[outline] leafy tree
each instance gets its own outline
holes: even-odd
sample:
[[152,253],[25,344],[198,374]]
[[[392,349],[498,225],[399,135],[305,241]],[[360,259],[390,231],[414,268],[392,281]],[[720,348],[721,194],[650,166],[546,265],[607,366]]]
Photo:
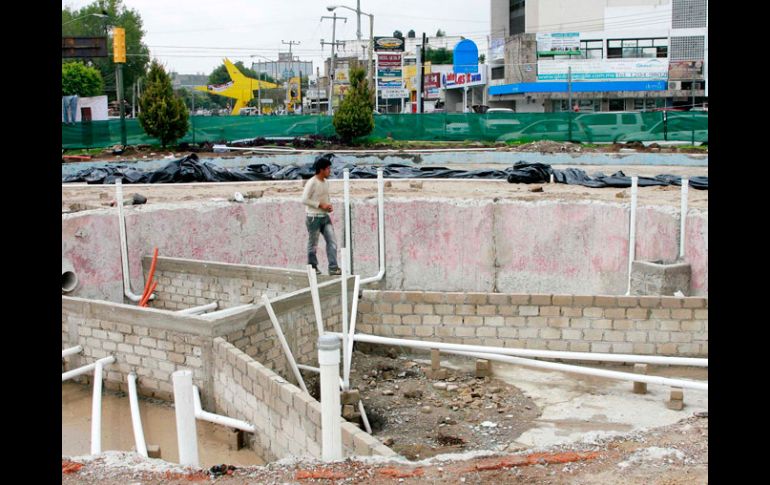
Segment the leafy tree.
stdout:
[[434,49],[428,48],[425,54],[425,62],[429,61],[434,64],[453,64],[453,52],[445,48]]
[[[112,43],[111,26],[124,27],[126,34],[126,62],[123,67],[123,85],[126,92],[130,92],[132,86],[137,80],[145,75],[149,61],[149,49],[143,42],[144,33],[142,20],[137,10],[125,8],[122,0],[98,0],[77,10],[72,10],[68,7],[62,8],[62,25],[62,36],[80,36],[107,37],[109,58],[96,58],[92,60],[96,68],[100,71],[105,84],[104,90],[112,100],[116,99],[116,92],[115,65],[112,58]],[[89,14],[107,15],[107,18],[96,17]],[[67,23],[80,17],[84,17],[73,22]]]
[[414,30],[413,29],[408,31],[407,36],[409,38],[415,38],[416,35]]
[[401,31],[399,30],[397,30],[393,32],[393,37],[399,38],[403,39],[404,37]]
[[146,84],[139,102],[141,109],[139,121],[144,131],[149,135],[159,139],[163,147],[183,137],[189,128],[189,113],[183,100],[174,95],[170,77],[156,59],[151,64]]
[[479,62],[479,64],[484,64],[485,60],[485,54],[481,54],[478,56]]
[[73,62],[67,62],[62,64],[62,95],[77,95],[83,97],[96,96],[103,93],[103,79],[97,68],[84,65],[82,62],[77,61]]
[[447,34],[444,33],[446,32],[441,29],[438,29],[436,33],[435,37],[443,37]]
[[350,88],[333,117],[333,123],[336,131],[344,143],[349,143],[355,138],[370,134],[374,128],[374,123],[372,97],[368,84],[365,78],[365,70],[361,68],[350,68]]

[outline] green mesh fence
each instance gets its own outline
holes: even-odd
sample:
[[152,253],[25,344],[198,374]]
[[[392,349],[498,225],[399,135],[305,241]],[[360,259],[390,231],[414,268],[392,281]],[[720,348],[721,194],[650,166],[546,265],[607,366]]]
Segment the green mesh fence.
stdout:
[[[708,114],[703,112],[598,112],[594,113],[448,113],[375,115],[375,128],[369,139],[390,137],[396,140],[456,141],[471,140],[510,142],[526,142],[546,140],[592,143],[671,141],[690,142],[708,142]],[[180,142],[196,143],[243,140],[259,137],[296,137],[316,134],[326,136],[335,135],[331,117],[316,115],[296,116],[255,116],[191,117],[191,128]],[[62,125],[62,148],[96,148],[116,145],[121,143],[120,119]],[[145,134],[136,119],[126,119],[126,140],[129,145],[148,144],[160,144],[157,140]]]

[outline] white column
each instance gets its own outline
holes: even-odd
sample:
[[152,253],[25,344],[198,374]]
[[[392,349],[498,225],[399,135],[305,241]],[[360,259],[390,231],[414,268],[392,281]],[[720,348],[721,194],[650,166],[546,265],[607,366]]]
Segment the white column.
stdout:
[[174,394],[174,399],[179,455],[179,461],[180,465],[199,467],[199,461],[196,422],[194,406],[192,370],[179,370],[172,374]]
[[333,335],[328,334],[320,337],[318,341],[318,350],[321,385],[322,427],[322,460],[327,461],[342,460],[342,453],[340,405],[340,383],[339,374],[340,352],[340,339]]

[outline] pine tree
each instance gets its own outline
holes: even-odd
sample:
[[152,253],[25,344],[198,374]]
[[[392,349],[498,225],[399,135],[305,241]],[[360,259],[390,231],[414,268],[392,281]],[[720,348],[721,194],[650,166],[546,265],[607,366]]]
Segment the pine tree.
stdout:
[[374,122],[372,96],[365,77],[365,70],[361,68],[350,68],[350,82],[351,86],[334,115],[333,122],[336,131],[344,143],[349,143],[355,138],[370,134],[374,128]]
[[143,129],[147,134],[160,140],[163,148],[184,136],[189,129],[189,112],[182,99],[176,96],[173,92],[170,76],[166,73],[163,67],[157,61],[153,61],[148,74],[146,84],[139,102],[141,109],[139,120]]

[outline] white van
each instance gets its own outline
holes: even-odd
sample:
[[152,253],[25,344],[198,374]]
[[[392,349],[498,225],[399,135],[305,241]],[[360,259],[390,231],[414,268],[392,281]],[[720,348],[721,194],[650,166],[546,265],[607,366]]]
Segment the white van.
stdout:
[[646,131],[649,127],[645,125],[643,116],[641,112],[595,112],[575,116],[574,120],[580,122],[590,134],[593,142],[615,142],[619,137],[632,132]]

